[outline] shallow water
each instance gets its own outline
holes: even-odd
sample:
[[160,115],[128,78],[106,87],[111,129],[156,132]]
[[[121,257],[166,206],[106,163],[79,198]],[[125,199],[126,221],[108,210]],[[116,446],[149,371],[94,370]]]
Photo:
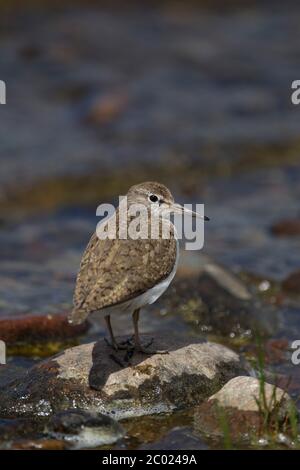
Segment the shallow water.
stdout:
[[[1,207],[0,243],[0,318],[18,315],[60,313],[70,310],[76,274],[82,252],[98,221],[95,215],[96,206],[102,201],[112,201],[132,183],[154,178],[169,184],[179,202],[205,203],[205,210],[212,220],[205,226],[205,245],[201,254],[183,257],[177,280],[166,295],[142,316],[143,331],[179,331],[183,334],[197,333],[229,345],[248,357],[254,356],[254,320],[265,336],[268,370],[293,379],[288,388],[295,398],[300,394],[300,368],[292,365],[288,348],[300,332],[299,297],[282,291],[281,281],[300,267],[300,237],[275,237],[271,230],[273,224],[283,219],[299,217],[300,178],[300,150],[298,132],[298,109],[290,104],[290,84],[297,76],[300,49],[299,32],[299,6],[270,8],[256,7],[219,13],[209,10],[182,10],[166,6],[149,11],[140,8],[130,12],[109,12],[88,7],[33,11],[2,18],[0,66],[1,76],[8,84],[8,105],[0,107]],[[208,259],[220,263],[243,279],[256,300],[256,308],[240,316],[234,311],[210,319],[200,315],[197,285],[198,270]],[[130,448],[170,444],[178,432],[185,445],[213,446],[221,445],[195,435],[192,423],[192,411],[166,416],[142,418],[126,423],[130,437],[121,444]],[[33,360],[39,360],[38,350],[29,344],[13,350],[9,362],[26,369]],[[74,342],[91,340],[104,335],[104,325],[95,317],[92,330]],[[117,332],[131,332],[130,319],[121,317]],[[63,342],[45,350],[50,354],[66,346]],[[278,341],[286,341],[286,347],[280,350]],[[162,430],[158,436],[155,431],[158,421]]]

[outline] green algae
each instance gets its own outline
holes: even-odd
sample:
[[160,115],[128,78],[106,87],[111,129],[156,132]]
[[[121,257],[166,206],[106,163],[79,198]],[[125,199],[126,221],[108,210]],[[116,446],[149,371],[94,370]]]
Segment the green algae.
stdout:
[[80,344],[80,340],[76,339],[70,340],[53,341],[37,342],[30,343],[22,342],[18,342],[12,345],[7,345],[7,356],[9,357],[18,356],[38,358],[46,358],[56,354],[70,347]]

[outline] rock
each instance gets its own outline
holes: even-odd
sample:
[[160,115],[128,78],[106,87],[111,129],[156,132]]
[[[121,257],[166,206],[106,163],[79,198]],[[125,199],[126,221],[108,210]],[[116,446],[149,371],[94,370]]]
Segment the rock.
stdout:
[[157,336],[151,347],[169,350],[169,354],[147,356],[136,353],[131,359],[131,365],[121,368],[118,361],[124,360],[124,351],[116,353],[102,340],[97,343],[84,344],[68,349],[61,353],[32,367],[23,379],[15,381],[0,391],[0,413],[1,417],[30,416],[49,416],[54,413],[71,408],[96,411],[113,416],[117,419],[169,411],[198,404],[220,388],[232,378],[246,372],[246,368],[242,363],[238,355],[224,346],[195,339],[176,339],[173,334],[167,337]]
[[66,441],[68,444],[77,449],[82,448],[90,448],[115,443],[125,435],[124,431],[120,424],[108,416],[94,412],[89,413],[83,410],[74,409],[61,412],[52,417],[49,421],[47,425],[48,434],[52,437],[59,441]]
[[87,331],[88,327],[88,323],[86,322],[81,325],[73,326],[68,323],[66,314],[57,314],[53,315],[26,315],[21,317],[17,317],[0,319],[1,340],[2,340],[10,344],[24,341],[28,342],[53,339],[65,339],[77,336]]
[[296,294],[300,294],[300,270],[299,270],[292,273],[282,282],[282,286],[283,290],[289,293]]
[[265,382],[264,389],[265,402],[262,394],[260,394],[260,382],[257,378],[246,376],[240,376],[232,379],[219,391],[199,406],[195,415],[195,428],[202,433],[219,436],[223,435],[225,426],[233,440],[242,440],[242,436],[247,437],[246,434],[250,434],[265,431],[266,426],[271,429],[281,425],[287,420],[293,403],[289,395],[280,388]]
[[274,235],[282,237],[283,236],[299,236],[300,234],[300,219],[288,219],[277,222],[271,228],[271,230]]

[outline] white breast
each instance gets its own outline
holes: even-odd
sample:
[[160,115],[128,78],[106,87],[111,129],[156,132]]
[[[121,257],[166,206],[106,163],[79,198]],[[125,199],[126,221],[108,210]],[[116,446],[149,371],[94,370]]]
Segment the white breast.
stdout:
[[[167,278],[166,278],[158,284],[153,287],[135,299],[133,300],[138,302],[142,303],[141,307],[150,304],[154,303],[165,291],[166,290],[173,279],[176,273],[178,264],[179,254],[178,242],[177,240],[176,255],[176,260],[173,269]],[[140,307],[135,307],[138,308]]]

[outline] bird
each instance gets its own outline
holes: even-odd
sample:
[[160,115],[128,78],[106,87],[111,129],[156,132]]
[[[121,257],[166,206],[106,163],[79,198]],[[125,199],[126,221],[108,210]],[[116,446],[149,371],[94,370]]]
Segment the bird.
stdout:
[[[171,213],[188,214],[208,220],[208,218],[175,203],[174,199],[169,189],[161,183],[149,181],[132,186],[127,192],[127,207],[123,209],[120,204],[114,214],[116,226],[120,227],[122,215],[127,225],[132,219],[130,211],[134,204],[144,205],[147,215],[152,214],[153,220],[160,225],[156,237],[149,236],[144,238],[121,237],[117,230],[115,237],[99,238],[96,231],[92,236],[84,252],[77,277],[73,300],[73,308],[68,318],[69,322],[74,325],[82,323],[92,312],[101,312],[105,320],[110,338],[109,345],[116,350],[128,348],[128,342],[118,342],[114,334],[111,322],[111,316],[116,317],[124,313],[132,315],[134,331],[132,346],[135,351],[146,354],[164,353],[168,351],[154,351],[149,349],[149,345],[143,345],[140,338],[138,322],[141,308],[154,303],[167,289],[174,277],[178,266],[179,246],[175,227],[170,218]],[[123,210],[127,211],[124,218]]]

